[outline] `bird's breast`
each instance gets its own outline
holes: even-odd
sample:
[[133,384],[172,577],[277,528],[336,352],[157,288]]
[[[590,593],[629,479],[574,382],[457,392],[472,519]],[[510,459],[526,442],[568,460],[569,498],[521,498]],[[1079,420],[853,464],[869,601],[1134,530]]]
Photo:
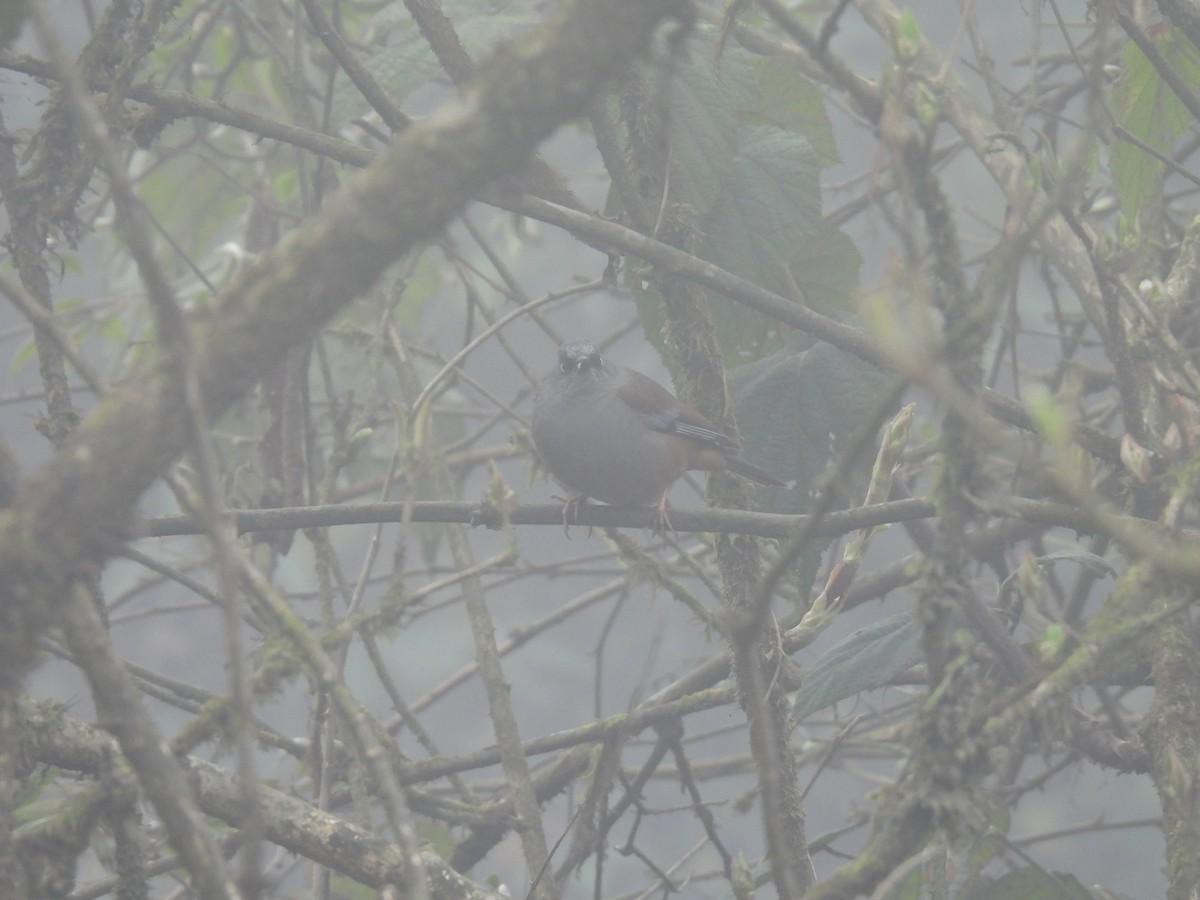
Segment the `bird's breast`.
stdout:
[[653,430],[610,391],[590,397],[581,397],[565,392],[539,399],[531,424],[534,441],[545,464],[553,476],[573,491],[613,505],[648,505],[656,503],[662,494],[687,468],[687,453],[672,443],[667,434]]

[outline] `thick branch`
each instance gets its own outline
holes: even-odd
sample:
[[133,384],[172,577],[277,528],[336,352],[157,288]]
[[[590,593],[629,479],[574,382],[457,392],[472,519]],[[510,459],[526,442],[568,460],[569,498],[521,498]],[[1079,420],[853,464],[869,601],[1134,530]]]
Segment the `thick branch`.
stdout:
[[[627,68],[665,17],[687,13],[678,0],[636,3],[595,0],[568,6],[546,26],[500,52],[483,69],[479,84],[459,108],[411,129],[315,217],[243,273],[192,325],[202,393],[210,415],[217,416],[248,390],[265,369],[373,283],[388,264],[439,230],[494,178],[516,170],[542,138],[584,110],[604,79]],[[120,545],[122,528],[139,496],[186,445],[185,413],[173,379],[160,359],[131,378],[90,416],[66,450],[22,485],[12,509],[0,521],[0,678],[13,682],[31,664],[37,634],[54,619],[68,580],[82,563],[104,559]]]

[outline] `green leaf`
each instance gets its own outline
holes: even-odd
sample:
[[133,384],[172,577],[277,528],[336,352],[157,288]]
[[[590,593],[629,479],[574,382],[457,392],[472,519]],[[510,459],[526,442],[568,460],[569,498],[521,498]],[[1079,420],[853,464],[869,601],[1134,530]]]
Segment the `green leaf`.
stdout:
[[802,292],[805,305],[828,314],[853,311],[860,293],[858,276],[862,265],[862,258],[853,240],[845,233],[822,222],[818,230],[799,241],[789,257],[789,265],[793,279]]
[[[229,172],[224,173],[217,167],[205,163],[202,154],[172,154],[159,165],[153,168],[139,180],[138,193],[155,218],[177,241],[192,246],[211,247],[246,208],[248,203],[245,192],[231,190]],[[187,202],[180,202],[180,185],[187,185]]]
[[1061,453],[1066,453],[1073,439],[1075,420],[1073,416],[1063,409],[1057,398],[1047,390],[1036,386],[1028,394],[1025,404],[1036,429],[1052,448]]
[[705,238],[701,250],[703,257],[731,271],[779,293],[789,288],[784,271],[801,237],[817,233],[822,227],[818,163],[807,142],[772,126],[758,126],[744,130],[736,152],[717,181],[716,205],[704,221]]
[[751,64],[758,79],[758,97],[749,107],[743,120],[746,125],[770,125],[804,138],[816,153],[822,166],[836,164],[839,160],[832,127],[819,89],[801,73],[793,62],[782,57],[772,56],[754,60]]
[[1011,821],[1010,811],[1000,803],[987,804],[989,827],[981,833],[970,839],[966,847],[957,852],[953,868],[958,874],[960,888],[958,893],[967,896],[972,896],[976,884],[983,878],[984,869],[1007,850],[1008,843],[1005,837],[1009,832]]
[[215,70],[224,70],[232,63],[235,54],[238,50],[239,36],[238,31],[228,24],[213,29],[208,45],[211,61]]
[[[402,4],[389,4],[375,21],[376,30],[387,31],[389,44],[365,58],[366,68],[394,102],[401,105],[417,88],[433,83],[449,84],[449,80],[431,49]],[[492,4],[482,3],[476,2],[443,3],[443,10],[454,23],[455,30],[468,54],[477,60],[483,58],[495,45],[538,21],[528,11],[498,12]],[[335,85],[332,121],[339,124],[366,113],[368,105],[349,78],[342,72]]]
[[1102,577],[1109,576],[1116,578],[1118,573],[1116,569],[1107,559],[1089,551],[1076,547],[1072,547],[1056,551],[1037,557],[1039,562],[1048,562],[1069,561],[1077,563],[1082,567],[1087,569],[1094,575]]
[[380,895],[376,889],[363,884],[339,873],[334,873],[330,881],[330,886],[334,895],[342,900],[376,900]]
[[1072,874],[1051,872],[1038,868],[1027,868],[1008,873],[995,881],[975,885],[970,893],[970,900],[1092,900],[1092,894]]
[[129,339],[129,334],[124,321],[119,315],[110,315],[101,320],[100,325],[99,332],[101,336],[110,341],[121,344],[127,343]]
[[435,298],[443,283],[443,273],[441,268],[429,253],[422,253],[412,266],[412,270],[405,280],[404,289],[401,301],[394,309],[394,318],[399,326],[415,329],[419,324],[426,306]]
[[[743,52],[727,52],[715,63],[707,43],[700,45],[696,37],[686,60],[671,71],[667,85],[670,91],[670,146],[672,183],[677,197],[692,206],[702,220],[712,212],[731,163],[739,145],[741,113],[757,103],[757,80]],[[662,89],[659,77],[651,77],[652,90]]]
[[896,21],[895,37],[897,54],[903,60],[909,60],[915,57],[919,51],[921,42],[921,31],[914,12],[910,8],[905,8]]
[[[701,224],[704,235],[697,252],[702,258],[776,293],[787,295],[793,292],[787,270],[792,255],[803,240],[822,229],[817,160],[805,141],[773,127],[760,126],[744,131],[743,140],[718,181],[715,206]],[[711,293],[712,313],[724,351],[732,357],[739,351],[756,354],[769,343],[770,334],[781,334],[777,321]]]
[[[1121,79],[1114,92],[1113,105],[1117,120],[1129,133],[1160,152],[1169,155],[1175,140],[1189,127],[1191,117],[1184,105],[1137,46],[1130,41],[1123,51]],[[1115,193],[1121,209],[1131,220],[1156,196],[1164,164],[1133,143],[1119,138],[1112,143],[1109,159]],[[1148,32],[1166,62],[1193,90],[1200,86],[1200,52],[1174,28],[1158,27]]]
[[[879,397],[891,377],[874,367],[823,342],[805,346],[811,339],[799,334],[771,356],[730,370],[728,378],[746,458],[785,480],[796,480],[797,489],[762,489],[762,507],[775,512],[801,513],[809,507],[809,490],[826,468],[832,450],[859,427],[866,417],[875,414]],[[862,468],[864,474],[871,461],[867,459]]]
[[[366,68],[385,93],[397,104],[402,103],[416,88],[433,80],[441,74],[441,69],[424,39],[414,27],[402,36],[399,41],[373,53],[364,60]],[[340,124],[364,114],[370,109],[355,84],[341,71],[335,84],[331,118],[333,123]]]
[[37,346],[32,336],[26,340],[23,341],[11,359],[9,368],[10,374],[16,374],[27,364],[35,358],[37,354]]
[[[774,292],[786,295],[794,293],[792,281],[807,292],[807,264],[796,259],[798,253],[811,254],[822,282],[813,282],[823,303],[838,298],[843,302],[856,282],[860,261],[849,240],[823,225],[820,207],[819,168],[816,156],[803,139],[768,125],[744,129],[737,146],[719,169],[710,170],[705,162],[701,172],[680,171],[674,178],[676,185],[703,183],[702,196],[694,197],[681,188],[679,198],[696,208],[709,207],[699,224],[703,236],[696,252],[699,257]],[[731,360],[760,354],[763,349],[780,343],[785,332],[777,321],[706,290],[722,349]],[[650,340],[657,336],[659,295],[636,284],[631,285]],[[788,275],[789,267],[800,276]]]
[[1044,664],[1051,664],[1063,651],[1068,635],[1066,629],[1060,624],[1054,623],[1047,626],[1037,643],[1038,656]]
[[[670,92],[670,177],[674,197],[691,209],[701,237],[695,252],[701,258],[785,297],[801,290],[805,301],[821,309],[845,309],[856,291],[861,260],[852,242],[822,220],[819,174],[823,159],[834,158],[832,134],[818,93],[786,60],[750,61],[744,50],[730,45],[716,62],[711,51],[716,32],[699,28],[686,57],[666,75],[656,68],[647,71],[650,92]],[[706,290],[720,345],[731,364],[782,345],[788,333],[778,322]],[[662,297],[632,269],[630,283],[648,339],[661,348]],[[809,136],[823,148],[815,153]]]
[[853,633],[830,650],[807,672],[802,686],[794,698],[793,715],[798,721],[841,700],[861,692],[886,686],[894,678],[920,661],[920,628],[914,617],[906,613],[886,618]]

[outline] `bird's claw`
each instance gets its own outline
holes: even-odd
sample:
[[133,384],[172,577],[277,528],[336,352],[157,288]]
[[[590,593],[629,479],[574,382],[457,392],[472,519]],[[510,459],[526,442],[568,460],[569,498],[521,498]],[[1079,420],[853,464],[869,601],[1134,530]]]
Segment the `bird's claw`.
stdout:
[[667,510],[667,497],[665,491],[656,508],[653,529],[654,533],[659,537],[665,540],[668,528],[672,535],[678,538],[678,533],[673,526],[670,520]]
[[[564,533],[568,540],[571,540],[569,528],[572,523],[578,525],[578,514],[580,507],[586,505],[587,497],[583,495],[577,495],[567,498],[555,494],[551,498],[564,503],[562,514]],[[589,526],[588,536],[591,536],[593,529]]]

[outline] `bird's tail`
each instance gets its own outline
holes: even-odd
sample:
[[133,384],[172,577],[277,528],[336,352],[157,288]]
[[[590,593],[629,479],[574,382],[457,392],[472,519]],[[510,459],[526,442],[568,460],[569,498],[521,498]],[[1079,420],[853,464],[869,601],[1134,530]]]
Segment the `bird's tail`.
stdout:
[[789,483],[781,480],[738,456],[731,454],[726,454],[726,469],[759,484],[769,486],[788,487]]

